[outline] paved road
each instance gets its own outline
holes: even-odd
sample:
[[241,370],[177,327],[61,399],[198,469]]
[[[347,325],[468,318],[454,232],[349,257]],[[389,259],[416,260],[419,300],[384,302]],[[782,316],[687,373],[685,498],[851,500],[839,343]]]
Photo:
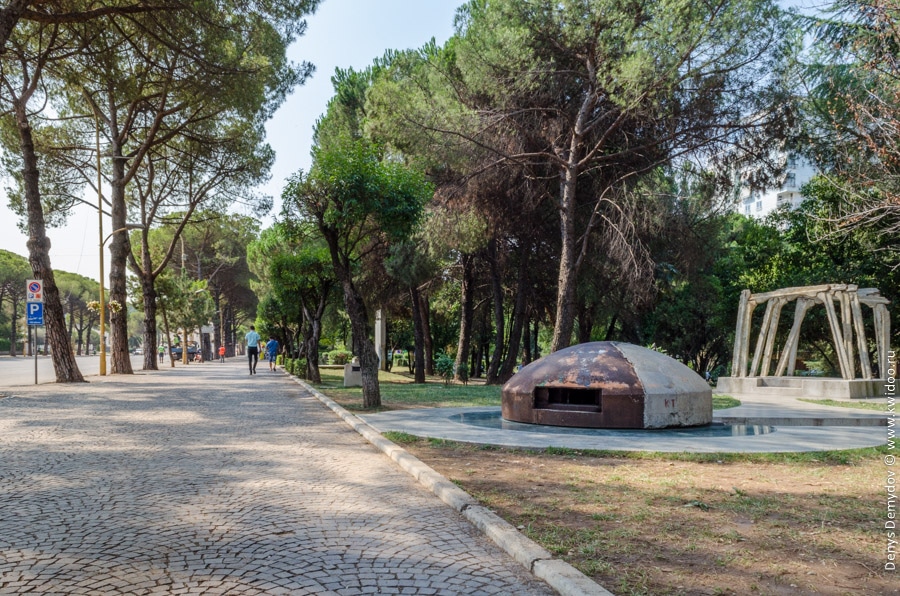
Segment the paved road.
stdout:
[[[4,392],[9,386],[35,385],[35,357],[20,357],[0,356],[0,393]],[[37,356],[37,384],[54,383],[56,378],[51,356]],[[83,376],[99,375],[99,356],[76,356],[76,362]],[[140,370],[143,366],[143,356],[137,356],[132,355],[131,359],[133,370]],[[107,370],[110,370],[109,358],[107,354]]]
[[212,363],[121,377],[92,378],[92,383],[13,388],[11,397],[0,399],[0,594],[552,594],[450,508],[417,484],[301,388],[278,373],[246,374],[243,360],[224,364]]

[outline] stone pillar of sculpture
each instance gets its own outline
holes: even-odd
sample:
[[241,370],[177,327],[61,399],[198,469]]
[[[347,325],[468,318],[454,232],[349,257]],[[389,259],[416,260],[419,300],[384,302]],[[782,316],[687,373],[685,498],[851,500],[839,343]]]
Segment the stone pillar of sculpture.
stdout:
[[746,376],[745,370],[747,355],[747,343],[750,330],[749,325],[745,322],[750,318],[746,316],[749,306],[750,290],[745,289],[741,293],[738,311],[733,353],[732,370],[732,375],[736,377],[742,377]]
[[805,297],[802,297],[797,300],[795,311],[793,324],[780,359],[776,369],[775,376],[781,376],[785,374],[792,376],[795,370],[796,359],[799,342],[799,335],[803,320],[809,308],[815,301]]
[[864,379],[873,379],[872,372],[865,335],[864,323],[863,318],[860,300],[857,292],[853,292],[850,303],[852,313],[853,321],[857,339],[857,349],[859,354],[861,374]]

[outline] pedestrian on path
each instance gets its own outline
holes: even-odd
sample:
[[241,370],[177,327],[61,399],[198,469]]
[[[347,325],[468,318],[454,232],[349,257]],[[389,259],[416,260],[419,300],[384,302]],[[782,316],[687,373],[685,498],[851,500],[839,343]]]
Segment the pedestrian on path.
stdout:
[[269,363],[270,371],[276,371],[276,359],[277,357],[279,344],[277,340],[271,336],[265,346],[267,359]]
[[218,348],[219,361],[222,363],[225,363],[225,354],[226,350],[224,345],[223,345]]
[[259,343],[261,339],[259,334],[255,331],[255,327],[251,324],[250,330],[245,337],[247,344],[248,361],[251,375],[255,374],[259,356]]

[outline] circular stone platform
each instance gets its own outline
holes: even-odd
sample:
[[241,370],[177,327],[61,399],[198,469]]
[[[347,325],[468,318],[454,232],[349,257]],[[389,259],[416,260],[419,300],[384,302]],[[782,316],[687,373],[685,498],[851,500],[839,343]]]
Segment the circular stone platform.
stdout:
[[[884,421],[884,415],[874,412],[861,412],[843,408],[826,408],[792,400],[783,401],[781,405],[763,402],[755,404],[750,396],[740,396],[746,405],[715,413],[737,419],[744,412],[754,412],[763,409],[783,420],[791,420],[793,424],[801,424],[805,418],[818,425],[830,415],[837,423],[854,421],[861,426],[787,426],[766,424],[728,425],[714,424],[708,427],[638,430],[567,428],[500,421],[498,407],[413,409],[361,415],[364,420],[381,432],[392,431],[403,432],[418,436],[481,444],[529,448],[561,447],[575,449],[709,453],[720,452],[791,452],[835,450],[872,447],[886,443],[886,428],[876,424]],[[496,423],[483,423],[492,418]]]

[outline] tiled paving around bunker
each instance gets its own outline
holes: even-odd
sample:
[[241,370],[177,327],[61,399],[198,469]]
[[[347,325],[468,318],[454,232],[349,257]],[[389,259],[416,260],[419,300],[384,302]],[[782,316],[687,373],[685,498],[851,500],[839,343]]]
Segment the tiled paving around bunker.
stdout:
[[741,395],[742,406],[714,412],[713,426],[653,430],[592,429],[526,424],[502,420],[499,407],[443,408],[409,409],[362,415],[364,419],[380,432],[397,431],[420,436],[464,442],[526,448],[556,447],[578,449],[675,452],[794,452],[871,447],[886,443],[885,414],[876,412],[814,405],[793,398]]
[[86,384],[10,389],[11,396],[0,400],[0,594],[551,594],[549,586],[535,579],[453,510],[420,486],[316,400],[278,372],[247,376],[242,361],[211,363],[127,377],[109,377]]

